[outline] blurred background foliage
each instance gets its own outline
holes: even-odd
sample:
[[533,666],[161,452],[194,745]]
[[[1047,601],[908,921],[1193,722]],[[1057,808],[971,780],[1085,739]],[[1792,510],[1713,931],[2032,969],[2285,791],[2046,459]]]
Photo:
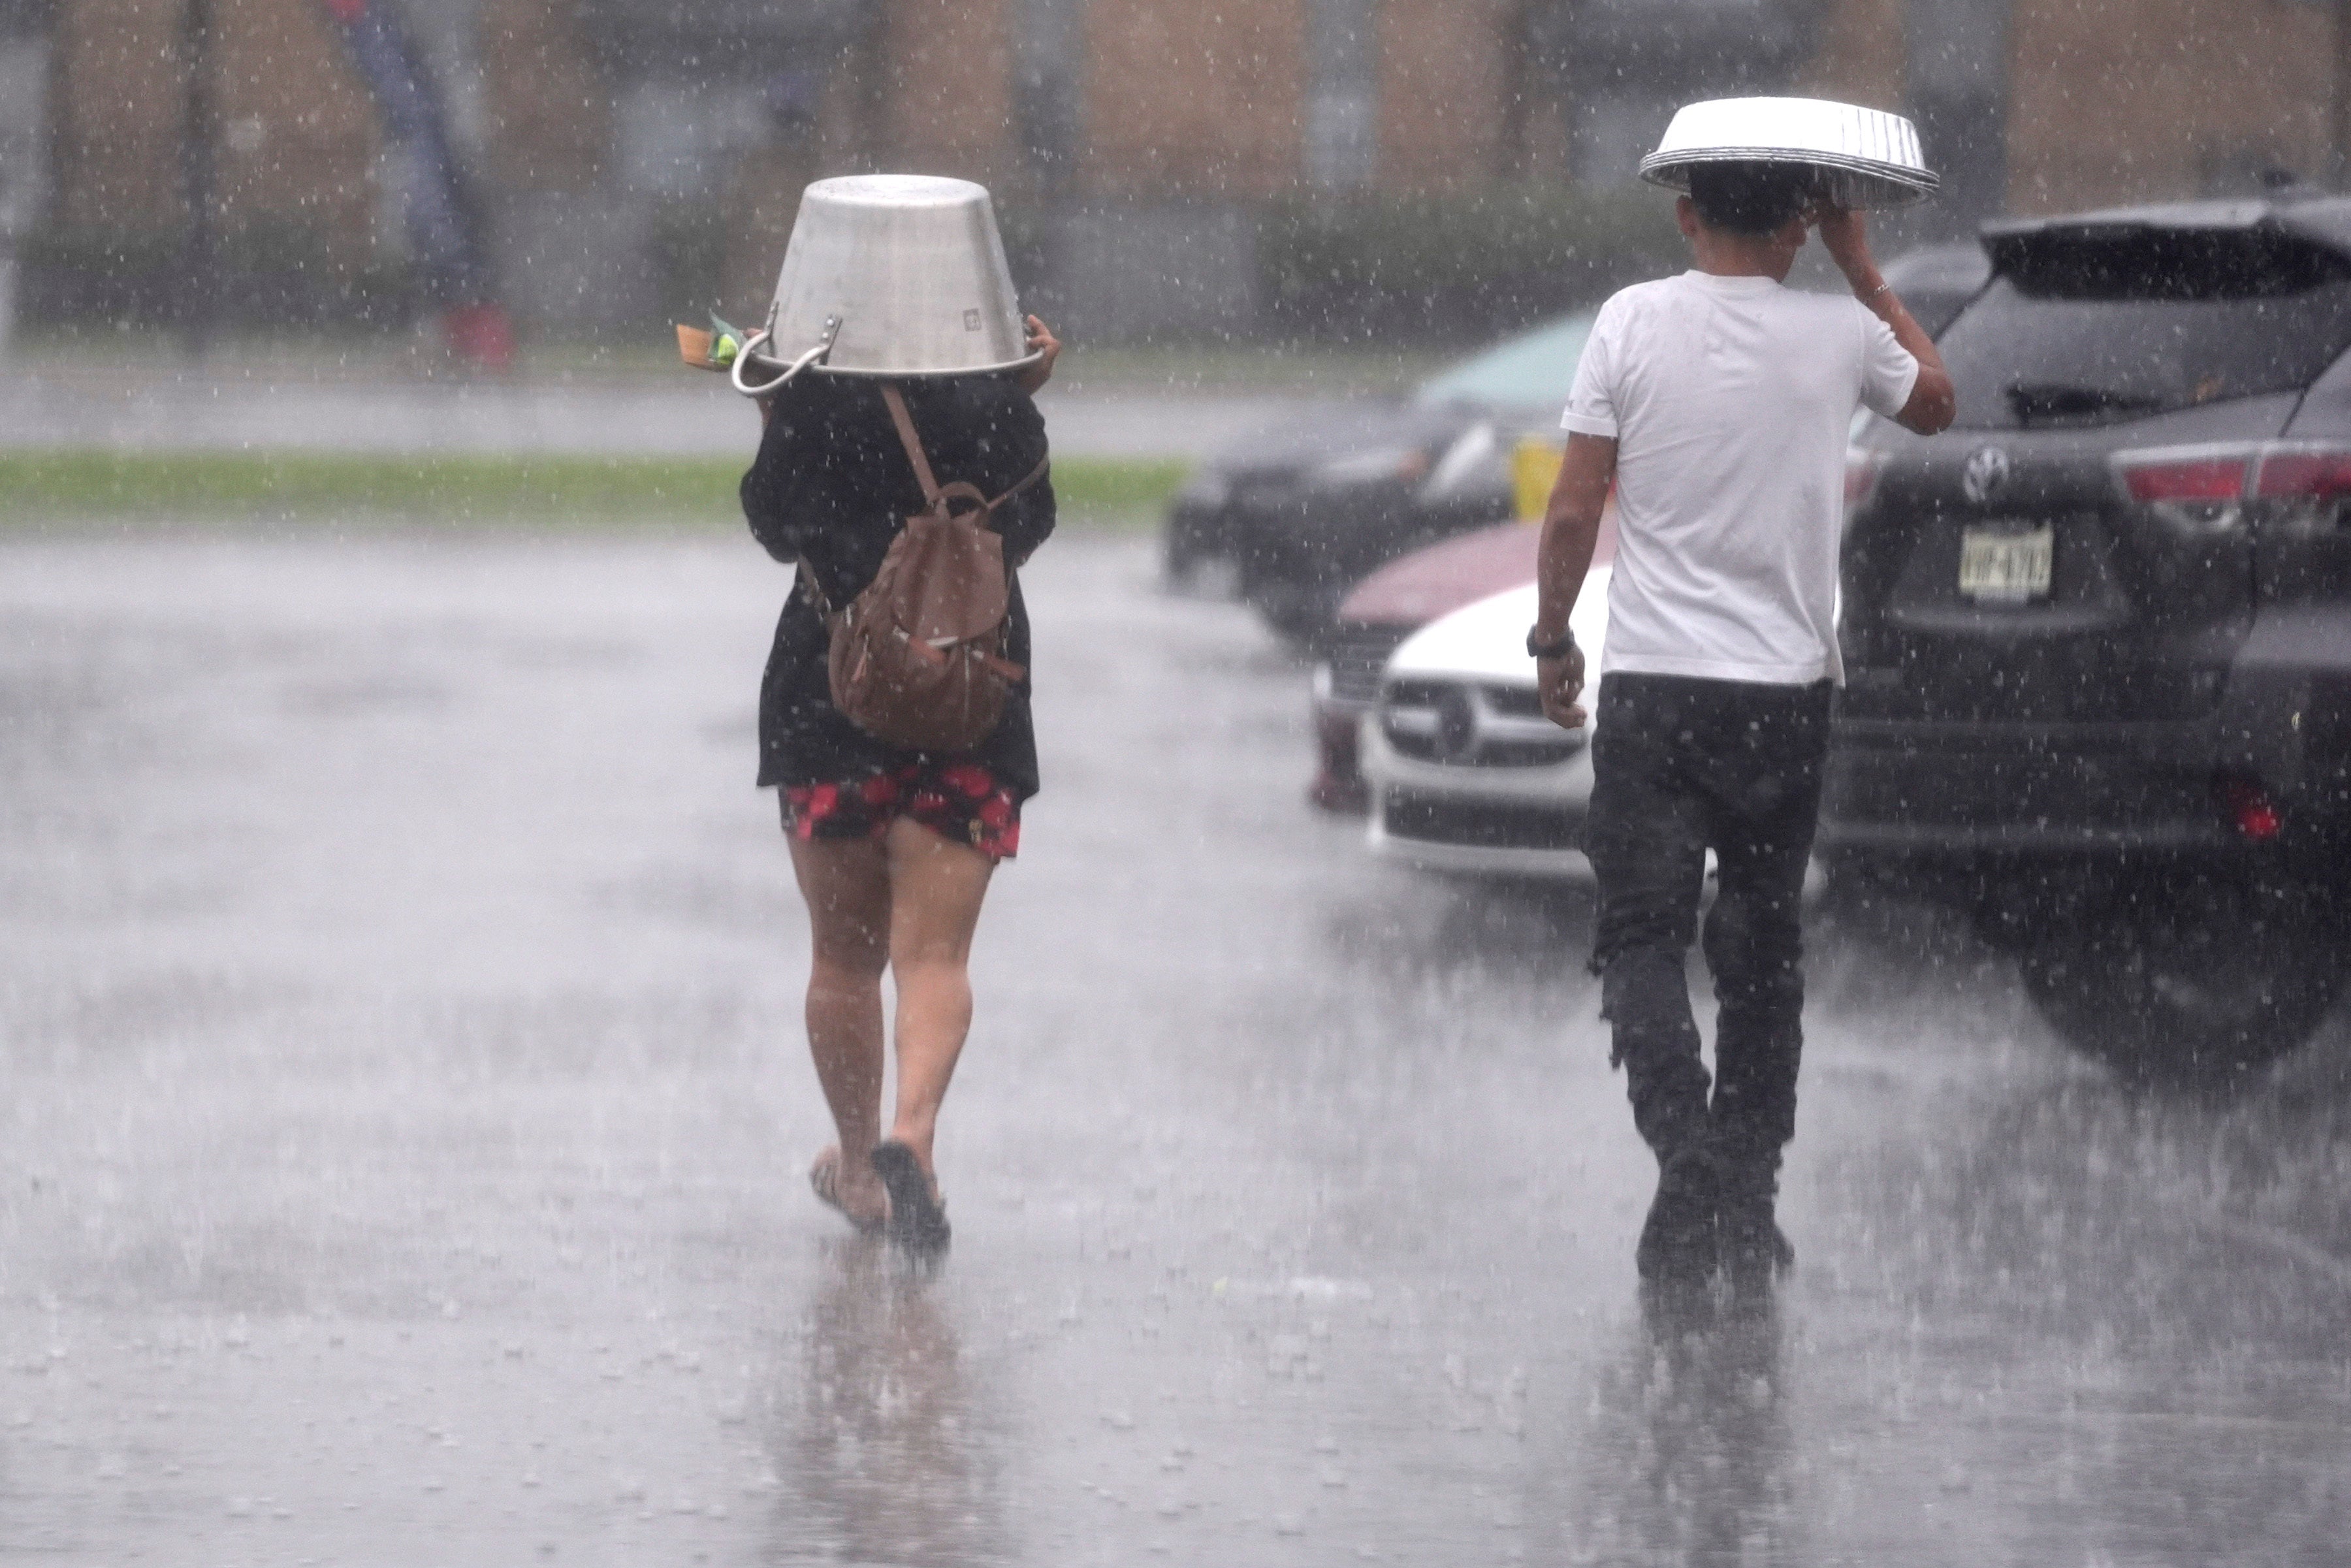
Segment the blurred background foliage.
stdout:
[[[1367,193],[1342,199],[1298,193],[1251,211],[1249,250],[1263,328],[1286,340],[1432,346],[1507,331],[1593,301],[1625,283],[1681,266],[1681,244],[1668,203],[1646,188],[1606,192],[1518,183],[1438,193]],[[28,235],[21,247],[23,312],[52,328],[174,327],[199,308],[230,330],[400,329],[413,324],[428,304],[413,268],[392,256],[337,255],[300,225],[262,219],[223,235],[208,298],[190,290],[182,239],[174,231],[65,230]],[[725,210],[688,200],[660,204],[648,225],[647,258],[655,284],[647,308],[619,325],[652,330],[669,319],[695,320],[721,299],[730,230]],[[1034,210],[1012,204],[1002,214],[1008,253],[1029,292],[1050,291],[1042,226]],[[1176,335],[1181,340],[1214,340],[1214,329]]]
[[1425,343],[1490,336],[1590,303],[1626,283],[1682,267],[1682,243],[1668,203],[1645,188],[1598,190],[1522,183],[1447,193],[1368,193],[1340,201],[1294,197],[1270,205],[1259,229],[1257,256],[1263,294],[1274,323],[1291,335]]
[[178,233],[91,227],[34,233],[19,242],[19,310],[50,330],[177,329],[200,314],[219,329],[234,331],[370,332],[407,328],[426,309],[426,300],[414,269],[396,256],[339,254],[310,228],[284,219],[262,217],[225,232],[199,289],[186,264],[184,241]]

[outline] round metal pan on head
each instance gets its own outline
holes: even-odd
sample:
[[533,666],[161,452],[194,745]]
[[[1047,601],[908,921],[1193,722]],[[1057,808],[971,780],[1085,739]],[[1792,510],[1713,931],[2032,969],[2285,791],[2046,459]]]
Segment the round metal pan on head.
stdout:
[[1707,162],[1751,162],[1805,164],[1818,170],[1823,196],[1849,208],[1886,208],[1912,204],[1934,193],[1939,177],[1925,165],[1916,128],[1907,117],[1823,99],[1758,97],[1702,101],[1677,110],[1656,150],[1641,160],[1640,173],[1648,183],[1687,193],[1691,165]]
[[[735,371],[735,385],[747,393],[769,392],[806,368],[834,375],[895,378],[984,373],[1033,363],[988,192],[975,183],[940,177],[876,174],[826,179],[807,186],[786,251],[767,324],[746,342]],[[743,378],[752,369],[779,377],[755,387]]]

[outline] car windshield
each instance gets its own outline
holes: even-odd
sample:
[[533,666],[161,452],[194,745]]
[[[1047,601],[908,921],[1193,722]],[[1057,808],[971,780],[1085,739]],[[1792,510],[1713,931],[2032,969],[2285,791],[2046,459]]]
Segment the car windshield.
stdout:
[[2002,257],[2001,277],[1943,333],[1938,345],[1955,382],[1960,427],[1991,429],[2107,424],[2210,402],[2304,389],[2351,344],[2351,284],[2340,266],[2320,266],[2303,256],[2283,266],[2274,251],[2234,250],[2207,237],[2195,249],[2162,248],[2142,238],[2128,246],[2047,246]]
[[1563,407],[1594,316],[1584,311],[1550,323],[1495,346],[1421,384],[1415,400],[1424,407],[1463,402],[1499,407]]

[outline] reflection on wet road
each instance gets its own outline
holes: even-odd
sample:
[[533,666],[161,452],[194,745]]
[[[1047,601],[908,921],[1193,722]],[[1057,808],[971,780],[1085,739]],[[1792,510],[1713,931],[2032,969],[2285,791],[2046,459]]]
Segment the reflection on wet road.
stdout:
[[1131,1563],[2331,1563],[2351,1531],[2351,1133],[2344,1020],[2237,1103],[2147,1100],[2073,1061],[2029,1012],[2010,966],[1926,911],[1827,912],[1815,925],[1806,1093],[1783,1208],[1803,1261],[1774,1318],[1727,1323],[1644,1316],[1629,1258],[1651,1176],[1605,1062],[1579,899],[1444,886],[1367,864],[1353,829],[1307,813],[1302,677],[1239,611],[1157,597],[1142,541],[1069,537],[1032,568],[1047,786],[981,931],[979,1019],[940,1145],[958,1249],[936,1277],[912,1277],[840,1232],[801,1181],[825,1130],[797,1024],[805,933],[768,801],[749,789],[753,689],[782,576],[727,535],[529,541],[377,537],[344,541],[17,538],[0,557],[0,1553],[57,1562]]

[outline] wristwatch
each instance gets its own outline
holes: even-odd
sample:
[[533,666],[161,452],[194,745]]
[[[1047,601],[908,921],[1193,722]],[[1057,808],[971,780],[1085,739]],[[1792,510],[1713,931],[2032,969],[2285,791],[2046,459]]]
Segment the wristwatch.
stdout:
[[1572,629],[1564,632],[1556,641],[1546,643],[1539,642],[1535,629],[1531,628],[1526,640],[1526,651],[1531,657],[1540,660],[1558,659],[1564,656],[1577,647]]

